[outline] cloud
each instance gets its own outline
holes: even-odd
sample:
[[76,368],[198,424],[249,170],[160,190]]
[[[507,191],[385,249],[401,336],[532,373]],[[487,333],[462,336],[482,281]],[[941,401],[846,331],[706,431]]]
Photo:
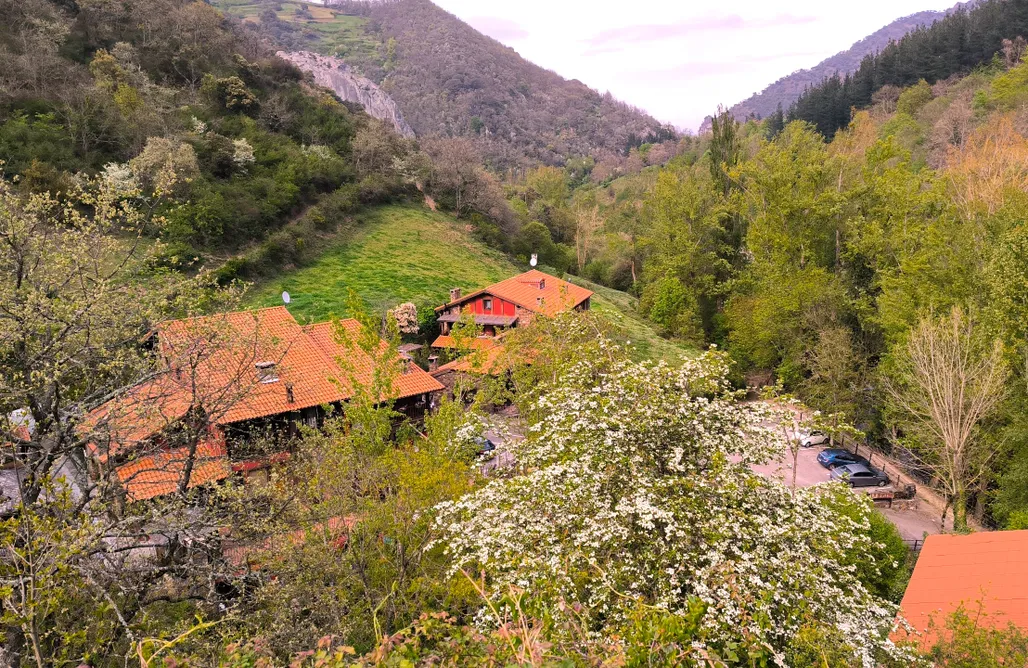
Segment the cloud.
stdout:
[[772,61],[802,57],[824,55],[819,52],[809,51],[791,51],[786,52],[767,54],[752,58],[732,61],[694,61],[682,63],[668,68],[650,69],[639,71],[627,71],[619,74],[619,78],[626,81],[666,82],[671,81],[697,79],[707,77],[736,74],[751,71],[758,65]]
[[529,36],[529,32],[516,22],[504,18],[488,16],[476,16],[465,19],[466,22],[480,32],[501,42],[522,40]]
[[692,18],[680,22],[664,24],[642,24],[626,26],[604,31],[586,40],[587,44],[598,50],[607,50],[615,44],[627,44],[679,38],[702,32],[715,31],[736,31],[750,29],[758,29],[805,24],[817,21],[817,17],[780,14],[772,17],[748,19],[735,14]]

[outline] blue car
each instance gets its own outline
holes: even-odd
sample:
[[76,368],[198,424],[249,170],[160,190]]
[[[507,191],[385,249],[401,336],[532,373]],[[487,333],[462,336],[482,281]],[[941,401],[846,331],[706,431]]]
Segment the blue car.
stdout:
[[858,464],[866,466],[870,466],[870,462],[862,456],[856,455],[844,449],[826,449],[818,454],[817,461],[825,468],[832,469],[838,466],[842,466],[852,464]]

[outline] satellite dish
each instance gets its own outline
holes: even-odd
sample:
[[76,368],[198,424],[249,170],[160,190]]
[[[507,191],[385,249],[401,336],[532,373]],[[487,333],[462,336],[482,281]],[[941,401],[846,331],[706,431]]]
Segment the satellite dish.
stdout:
[[289,304],[291,300],[291,296],[290,295],[287,291],[283,291],[281,297],[282,295],[282,299],[285,304]]
[[538,262],[538,255],[536,254],[532,254],[531,257],[530,261],[530,265],[533,267],[537,266]]

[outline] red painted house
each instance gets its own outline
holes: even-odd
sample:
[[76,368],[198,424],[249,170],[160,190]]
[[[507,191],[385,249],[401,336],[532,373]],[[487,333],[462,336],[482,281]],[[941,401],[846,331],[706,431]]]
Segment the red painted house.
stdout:
[[448,336],[453,325],[466,313],[473,313],[476,324],[481,327],[484,337],[495,337],[505,330],[525,323],[536,315],[553,316],[568,310],[588,310],[593,292],[537,270],[532,270],[463,296],[460,288],[451,290],[451,301],[435,309],[442,334],[434,343],[432,347],[452,347],[452,339]]

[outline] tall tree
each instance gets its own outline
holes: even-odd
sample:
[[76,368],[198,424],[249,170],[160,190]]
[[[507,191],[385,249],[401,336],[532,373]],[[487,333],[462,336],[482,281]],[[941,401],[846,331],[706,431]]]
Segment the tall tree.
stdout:
[[710,164],[711,176],[716,188],[723,194],[727,196],[732,186],[732,182],[729,172],[739,161],[741,154],[741,145],[739,135],[739,124],[731,114],[729,110],[719,105],[717,114],[712,118],[712,128],[710,148]]
[[983,437],[982,424],[995,413],[1007,392],[1008,370],[1000,342],[987,340],[981,333],[974,319],[957,306],[942,318],[927,314],[910,332],[906,345],[898,351],[895,367],[885,385],[896,411],[909,435],[909,439],[946,490],[948,503],[954,509],[954,529],[967,530],[967,491],[986,473],[986,468],[999,446],[993,439]]

